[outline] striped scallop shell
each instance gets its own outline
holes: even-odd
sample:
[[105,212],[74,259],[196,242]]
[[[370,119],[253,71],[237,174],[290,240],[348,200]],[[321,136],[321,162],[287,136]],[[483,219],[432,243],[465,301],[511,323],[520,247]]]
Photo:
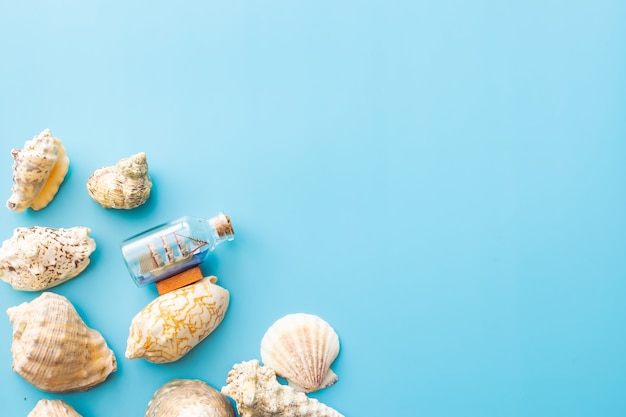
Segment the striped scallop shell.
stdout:
[[163,385],[155,392],[148,405],[144,417],[235,417],[234,409],[228,399],[217,390],[201,380],[183,379],[173,379]]
[[36,405],[26,417],[81,417],[70,405],[61,400],[53,400],[41,399]]
[[266,332],[261,342],[261,357],[264,365],[274,370],[278,376],[285,378],[293,388],[306,392],[312,392],[329,386],[337,382],[337,375],[329,368],[338,355],[340,346],[337,334],[329,324],[318,316],[302,313],[287,315],[277,320]]

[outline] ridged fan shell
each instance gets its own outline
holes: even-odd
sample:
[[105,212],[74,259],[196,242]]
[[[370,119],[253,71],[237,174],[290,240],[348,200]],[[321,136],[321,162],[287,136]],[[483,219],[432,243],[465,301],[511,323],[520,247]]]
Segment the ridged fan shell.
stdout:
[[228,399],[217,390],[201,380],[183,379],[174,379],[164,384],[155,392],[148,405],[145,413],[145,417],[235,417],[234,409]]
[[243,417],[344,417],[339,412],[315,399],[309,397],[304,393],[289,386],[282,385],[277,381],[274,370],[266,366],[260,366],[258,360],[252,360],[234,365],[227,377],[226,384],[221,390],[222,394],[229,396],[235,401],[239,414]]
[[41,291],[51,288],[79,275],[90,263],[90,255],[94,252],[96,245],[95,241],[89,237],[90,228],[78,226],[67,229],[63,228],[59,229],[35,226],[28,228],[16,228],[11,238],[3,242],[0,252],[0,279],[12,285],[13,289],[25,291]]
[[301,313],[297,313],[284,316],[271,325],[263,337],[261,344],[261,356],[263,364],[273,369],[277,375],[287,379],[288,383],[296,389],[306,392],[312,392],[329,386],[337,382],[337,375],[329,368],[338,355],[340,346],[338,337],[334,329],[324,320],[316,315]]
[[227,310],[229,302],[229,294],[227,290],[215,284],[218,278],[211,276],[194,283],[159,296],[140,311],[132,320],[130,327],[125,356],[129,359],[142,358],[154,363],[164,363],[178,360],[204,339],[221,323]]
[[125,209],[133,209],[145,203],[149,197],[152,186],[152,182],[148,172],[148,166],[145,152],[140,152],[130,157],[119,160],[116,165],[99,168],[91,175],[87,182],[87,189],[90,196],[104,208]]
[[13,339],[11,350],[13,361],[12,368],[27,381],[42,391],[51,392],[84,391],[104,381],[110,373],[117,369],[116,358],[103,337],[98,331],[87,327],[69,300],[63,296],[49,292],[45,292],[32,301],[24,303],[6,310],[13,327]]
[[55,400],[41,399],[36,405],[26,417],[83,417],[77,413],[73,407],[61,400]]
[[11,211],[22,212],[30,207],[34,210],[39,210],[47,206],[55,196],[69,169],[69,159],[61,141],[53,136],[48,128],[25,143],[22,150],[12,149],[11,154],[14,160],[13,165],[13,179],[12,194],[7,202],[7,206]]

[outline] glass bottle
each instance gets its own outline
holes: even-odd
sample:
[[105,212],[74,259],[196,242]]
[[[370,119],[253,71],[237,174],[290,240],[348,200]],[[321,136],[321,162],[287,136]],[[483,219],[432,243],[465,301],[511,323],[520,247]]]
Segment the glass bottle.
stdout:
[[161,225],[157,226],[124,240],[121,245],[122,254],[132,278],[139,287],[174,276],[201,263],[216,246],[222,242],[233,240],[235,234],[229,217],[221,212],[210,219],[186,216]]

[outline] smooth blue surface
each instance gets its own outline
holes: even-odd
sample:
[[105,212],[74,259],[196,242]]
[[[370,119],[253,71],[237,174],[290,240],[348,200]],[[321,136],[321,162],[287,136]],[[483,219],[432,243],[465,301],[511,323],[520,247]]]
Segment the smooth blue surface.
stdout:
[[[104,383],[88,392],[56,395],[39,392],[11,370],[11,325],[0,318],[0,414],[24,417],[40,398],[63,398],[85,416],[141,416],[153,392],[171,377],[198,378],[220,388],[232,364],[258,357],[261,337],[269,325],[284,314],[301,311],[320,315],[337,329],[343,348],[333,367],[340,379],[336,385],[313,395],[348,416],[622,416],[626,414],[626,187],[626,2],[620,1],[233,1],[59,1],[3,2],[0,9],[0,188],[8,199],[12,182],[10,151],[47,127],[64,142],[71,160],[71,170],[53,204],[38,212],[16,213],[0,209],[0,237],[6,240],[17,226],[89,226],[99,247],[85,273],[53,290],[70,298],[88,324],[104,334],[118,358],[119,370]],[[135,287],[126,271],[118,247],[121,240],[148,227],[184,215],[211,216],[220,209],[231,215],[237,234],[235,241],[220,246],[203,268],[231,292],[231,306],[223,323],[209,338],[178,362],[162,366],[123,358],[130,320],[157,293]],[[127,212],[104,210],[88,197],[84,183],[95,169],[142,150],[147,154],[155,189],[146,206]],[[0,283],[0,310],[30,300],[38,294],[18,292]]]

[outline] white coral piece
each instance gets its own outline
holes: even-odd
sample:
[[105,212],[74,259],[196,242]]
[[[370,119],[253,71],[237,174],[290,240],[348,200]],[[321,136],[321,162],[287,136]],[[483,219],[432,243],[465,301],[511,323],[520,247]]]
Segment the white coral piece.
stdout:
[[226,381],[227,385],[222,388],[221,393],[228,396],[235,401],[239,414],[244,417],[344,417],[339,412],[313,398],[309,398],[305,393],[298,391],[291,387],[280,384],[276,379],[276,374],[272,369],[265,366],[260,366],[258,360],[251,360],[246,362],[235,364],[229,373]]

